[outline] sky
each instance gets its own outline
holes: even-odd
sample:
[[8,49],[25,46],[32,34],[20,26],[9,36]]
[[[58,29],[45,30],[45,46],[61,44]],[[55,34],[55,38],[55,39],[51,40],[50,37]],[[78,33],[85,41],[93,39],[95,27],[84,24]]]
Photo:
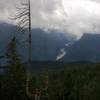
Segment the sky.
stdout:
[[[49,29],[61,31],[65,32],[66,34],[68,33],[72,35],[74,35],[78,38],[80,38],[83,34],[88,33],[94,34],[96,33],[100,33],[100,0],[31,0],[31,4],[32,22],[32,27],[38,27],[46,30]],[[11,16],[15,14],[16,10],[16,6],[20,6],[20,2],[24,1],[25,0],[0,0],[0,21],[4,22],[13,23],[9,18]]]

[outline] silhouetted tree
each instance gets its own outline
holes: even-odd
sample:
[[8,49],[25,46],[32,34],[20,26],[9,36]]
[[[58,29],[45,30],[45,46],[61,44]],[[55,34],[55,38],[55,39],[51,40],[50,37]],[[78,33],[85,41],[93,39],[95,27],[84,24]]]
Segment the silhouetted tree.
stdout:
[[25,88],[26,84],[26,74],[25,69],[21,61],[20,55],[18,54],[18,50],[17,46],[18,48],[16,36],[14,36],[11,40],[8,46],[8,48],[6,54],[7,63],[8,69],[6,73],[6,83],[4,95],[6,99],[7,100],[7,99],[12,100],[19,100],[17,99],[21,100],[25,100],[26,96]]
[[16,7],[17,11],[18,9],[18,14],[15,15],[13,19],[12,17],[13,20],[17,20],[18,23],[17,24],[20,28],[22,31],[26,26],[28,30],[28,64],[27,73],[26,88],[26,92],[29,97],[32,97],[34,95],[30,93],[29,88],[29,83],[30,79],[31,75],[30,77],[31,70],[32,56],[32,43],[31,28],[31,5],[30,0],[26,0],[25,2],[21,3],[21,7]]

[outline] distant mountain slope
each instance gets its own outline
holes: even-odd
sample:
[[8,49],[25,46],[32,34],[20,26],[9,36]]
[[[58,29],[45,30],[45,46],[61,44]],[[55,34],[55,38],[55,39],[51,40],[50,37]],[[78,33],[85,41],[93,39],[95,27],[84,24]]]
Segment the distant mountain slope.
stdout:
[[10,39],[12,34],[13,34],[15,27],[15,26],[5,23],[0,23],[0,52],[1,52],[5,51],[5,47],[6,48],[8,43]]
[[[69,38],[69,35],[68,38],[66,37],[64,33],[59,32],[55,31],[51,30],[53,31],[46,31],[48,32],[41,30],[43,29],[36,28],[34,29],[32,29],[32,48],[33,52],[32,56],[33,60],[56,60],[56,58],[60,51],[65,45],[65,44],[71,42],[69,41],[73,41],[73,39]],[[10,24],[4,23],[0,23],[0,52],[1,54],[5,52],[7,48],[8,42],[9,44],[10,39],[12,36],[17,30],[16,31],[16,26],[14,26]],[[27,40],[26,42],[27,38],[27,31],[24,35],[23,33],[22,31],[22,34],[19,35],[19,33],[17,33],[18,35],[18,39],[22,40],[20,41],[25,41],[20,44],[19,45],[20,49],[21,47],[20,52],[23,56],[24,60],[28,59],[27,58]],[[26,29],[25,30],[26,32]]]
[[76,42],[67,50],[67,54],[60,60],[64,61],[68,61],[66,62],[72,61],[70,62],[75,61],[100,61],[100,34],[86,34],[84,35],[83,35],[81,39]]
[[[41,29],[38,28],[32,29],[32,57],[34,61],[56,61],[54,60],[67,62],[82,61],[100,61],[100,35],[98,34],[87,34],[83,35],[81,39],[75,42],[73,39],[68,36],[65,36],[65,33],[54,31],[55,30],[49,31],[45,31]],[[16,31],[16,26],[14,26],[10,24],[4,23],[0,23],[0,55],[2,55],[6,51],[8,43],[9,43],[10,39],[12,36]],[[26,30],[25,28],[26,33],[24,35],[22,31],[19,35],[19,33],[16,34],[18,34],[18,38],[20,41],[24,41],[19,44],[20,52],[22,55],[24,60],[27,60],[27,40],[27,35],[28,35]]]

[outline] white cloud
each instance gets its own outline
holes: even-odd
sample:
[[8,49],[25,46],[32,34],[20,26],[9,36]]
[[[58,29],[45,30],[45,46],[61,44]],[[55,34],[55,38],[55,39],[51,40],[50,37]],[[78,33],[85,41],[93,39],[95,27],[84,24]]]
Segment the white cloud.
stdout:
[[[67,33],[73,34],[79,37],[84,33],[100,33],[100,4],[99,2],[100,0],[31,0],[32,12],[32,23],[33,27],[39,27],[43,28],[56,29],[61,31],[65,31]],[[4,1],[0,1],[0,19],[10,21],[6,18],[8,18],[8,15],[12,14],[15,10],[14,8],[16,3],[18,4],[19,3],[18,0],[3,0]],[[19,0],[20,1],[22,0]],[[9,3],[6,3],[7,2]]]

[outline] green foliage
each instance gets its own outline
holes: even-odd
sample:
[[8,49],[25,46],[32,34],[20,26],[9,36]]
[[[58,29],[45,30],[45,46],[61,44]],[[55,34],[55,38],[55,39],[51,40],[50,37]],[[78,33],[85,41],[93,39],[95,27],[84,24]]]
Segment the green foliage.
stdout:
[[18,53],[18,50],[17,39],[15,35],[11,40],[11,41],[8,46],[8,48],[6,54],[7,61],[9,65],[13,66],[14,64],[14,66],[19,65],[22,63],[20,62],[20,60],[21,62],[20,57]]
[[[40,73],[40,71],[34,75],[32,75],[30,80],[29,83],[29,88],[30,92],[34,94],[36,88],[40,89],[45,87],[45,80],[47,79],[47,75],[48,77],[48,88],[46,91],[42,91],[41,95],[42,95],[41,99],[39,100],[100,100],[100,94],[99,96],[100,90],[100,64],[83,64],[79,63],[81,64],[77,64],[67,65],[69,64],[64,65],[64,68],[59,70],[49,70],[45,72]],[[25,68],[24,68],[19,55],[18,56],[17,45],[15,41],[17,39],[11,39],[15,42],[13,43],[9,43],[14,45],[9,47],[11,48],[12,47],[17,48],[15,49],[8,49],[7,59],[9,68],[6,73],[7,74],[3,75],[1,85],[2,83],[2,88],[0,89],[4,92],[2,92],[2,96],[5,98],[1,100],[28,100],[27,96],[26,95],[26,89],[25,91],[26,86],[25,83],[26,85],[25,79],[26,81],[26,75]],[[43,97],[43,95],[49,97]],[[58,64],[56,67],[57,68]],[[15,44],[16,46],[14,46]],[[48,75],[47,74],[48,71]],[[63,65],[62,66],[63,68]],[[50,66],[49,67],[50,69]],[[65,67],[66,66],[68,67]],[[7,84],[4,84],[5,83]]]
[[78,65],[78,68],[67,68],[62,71],[57,71],[49,73],[50,77],[49,90],[49,94],[50,100],[99,100],[100,98],[100,94],[99,96],[100,90],[100,64],[95,64],[95,66],[88,67],[82,68],[82,64],[80,68]]
[[3,81],[3,83],[4,83],[6,84],[2,84],[2,91],[3,89],[2,94],[2,99],[5,100],[25,100],[27,98],[26,95],[25,91],[26,81],[26,72],[24,67],[22,63],[21,62],[20,55],[19,57],[17,46],[17,40],[15,36],[11,39],[11,41],[8,46],[8,49],[6,55],[7,60],[8,64],[8,66],[7,64],[8,70],[6,72],[5,77]]

